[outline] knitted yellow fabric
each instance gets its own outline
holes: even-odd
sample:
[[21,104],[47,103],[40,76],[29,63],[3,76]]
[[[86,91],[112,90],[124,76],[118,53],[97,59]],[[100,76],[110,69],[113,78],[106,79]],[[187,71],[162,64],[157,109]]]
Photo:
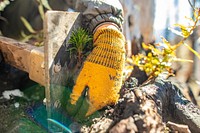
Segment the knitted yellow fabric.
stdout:
[[97,30],[94,35],[94,46],[95,46],[93,50],[89,55],[84,63],[83,67],[78,77],[75,85],[72,92],[71,96],[71,104],[75,104],[85,88],[85,87],[89,87],[88,93],[88,97],[90,102],[90,106],[88,110],[86,115],[89,115],[107,105],[115,104],[119,98],[119,94],[118,94],[122,84],[122,73],[125,62],[125,39],[122,33],[118,31],[111,28],[103,28],[98,30]]

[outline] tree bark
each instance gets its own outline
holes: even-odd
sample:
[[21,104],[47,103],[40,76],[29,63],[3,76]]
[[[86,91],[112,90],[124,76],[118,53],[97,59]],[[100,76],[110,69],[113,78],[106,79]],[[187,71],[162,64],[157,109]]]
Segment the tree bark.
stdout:
[[[190,133],[190,131],[194,133],[200,132],[200,109],[190,101],[183,97],[179,90],[179,87],[173,84],[168,80],[163,80],[158,78],[155,80],[142,85],[138,87],[135,86],[137,81],[135,78],[130,78],[128,82],[125,83],[125,85],[120,92],[121,96],[118,102],[114,107],[109,109],[99,118],[95,118],[94,122],[91,126],[82,128],[82,132],[99,132],[124,133],[131,132],[129,133],[140,132],[164,132],[177,131],[182,132],[182,131]],[[173,122],[177,124],[173,124]]]

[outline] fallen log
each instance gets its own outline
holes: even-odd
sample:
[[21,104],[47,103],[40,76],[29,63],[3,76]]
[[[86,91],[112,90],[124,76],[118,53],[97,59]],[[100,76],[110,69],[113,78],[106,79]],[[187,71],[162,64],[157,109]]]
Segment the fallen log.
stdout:
[[149,82],[139,87],[135,87],[133,82],[136,82],[135,78],[131,78],[131,80],[123,87],[121,93],[120,91],[121,96],[116,106],[112,108],[105,111],[105,114],[98,118],[94,119],[94,123],[88,127],[85,126],[81,128],[81,132],[109,132],[113,133],[130,132],[173,132],[177,131],[184,132],[191,132],[195,133],[200,132],[200,108],[185,98],[183,96],[180,92],[179,88],[170,81],[168,80],[157,79],[154,81]]

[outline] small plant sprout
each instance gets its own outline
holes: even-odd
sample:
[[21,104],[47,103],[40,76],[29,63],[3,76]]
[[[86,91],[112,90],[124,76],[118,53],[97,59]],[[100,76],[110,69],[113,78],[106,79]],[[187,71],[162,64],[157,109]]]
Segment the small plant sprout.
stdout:
[[67,50],[70,51],[71,54],[75,53],[77,55],[77,59],[79,63],[81,62],[83,57],[86,55],[87,55],[87,49],[91,49],[91,46],[92,36],[89,35],[88,31],[86,31],[86,30],[82,28],[78,28],[77,30],[73,31],[70,38],[68,43],[71,44],[71,47]]

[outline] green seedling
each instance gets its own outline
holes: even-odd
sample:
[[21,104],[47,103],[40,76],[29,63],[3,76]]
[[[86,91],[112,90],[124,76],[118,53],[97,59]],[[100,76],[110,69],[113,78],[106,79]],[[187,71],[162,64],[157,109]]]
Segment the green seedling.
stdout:
[[72,46],[66,51],[70,51],[70,57],[73,54],[75,54],[77,58],[78,63],[81,63],[84,58],[85,57],[87,56],[92,48],[92,36],[89,35],[88,31],[82,28],[78,28],[77,30],[73,31],[70,38],[68,43]]

